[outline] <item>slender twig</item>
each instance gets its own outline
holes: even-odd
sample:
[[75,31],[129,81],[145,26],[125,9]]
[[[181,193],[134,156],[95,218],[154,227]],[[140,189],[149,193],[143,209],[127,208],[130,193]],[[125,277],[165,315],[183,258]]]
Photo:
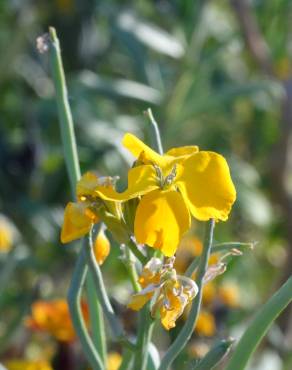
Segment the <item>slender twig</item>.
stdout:
[[134,365],[134,369],[144,370],[146,369],[148,354],[149,346],[154,326],[154,320],[151,318],[150,313],[149,305],[148,304],[139,312],[139,322],[138,329],[139,327],[136,346],[137,349],[135,354]]
[[226,251],[230,251],[233,249],[244,250],[248,249],[252,250],[256,244],[256,242],[251,242],[247,243],[241,242],[222,242],[224,243],[219,243],[213,244],[211,252],[212,254]]
[[185,273],[186,278],[187,277],[191,277],[194,272],[195,272],[199,265],[200,259],[199,257],[196,257],[191,263],[187,269]]
[[130,238],[127,244],[127,245],[131,251],[140,262],[142,265],[146,264],[147,260],[147,257],[139,250],[136,244],[133,240],[134,239]]
[[124,331],[120,323],[115,314],[107,294],[99,265],[98,264],[95,257],[92,236],[92,228],[88,236],[88,245],[86,249],[86,253],[87,263],[92,274],[93,279],[95,286],[96,292],[100,303],[103,309],[104,314],[107,319],[112,331],[113,336],[117,338],[124,338]]
[[[65,77],[61,54],[60,46],[56,31],[52,26],[49,29],[50,42],[49,46],[51,67],[52,75],[55,89],[59,118],[65,161],[68,174],[70,179],[71,189],[74,198],[76,197],[75,192],[76,183],[81,178],[76,141],[72,116],[69,103]],[[105,332],[101,333],[102,325],[102,319],[92,279],[89,272],[86,281],[86,287],[89,306],[89,310],[93,335],[94,345],[101,351],[101,355],[104,360],[105,356]]]
[[[92,329],[92,334],[91,332],[93,342],[97,350],[101,357],[103,364],[106,364],[106,357],[107,351],[105,338],[106,338],[103,313],[101,305],[100,305],[96,294],[92,295],[87,293],[88,304],[91,309],[90,321]],[[87,288],[87,292],[95,291],[94,281],[91,273],[88,273],[86,283]]]
[[144,114],[148,117],[151,124],[153,135],[151,135],[151,138],[155,139],[153,140],[155,148],[161,156],[162,154],[163,156],[163,149],[160,132],[158,124],[154,118],[151,108],[148,108],[147,111],[144,112]]
[[133,354],[131,350],[126,349],[123,351],[122,358],[122,362],[118,370],[128,370],[132,368],[131,365],[132,360],[133,356]]
[[133,256],[131,252],[131,251],[127,245],[125,245],[125,258],[123,258],[123,261],[128,273],[130,279],[134,290],[136,293],[140,291],[141,289],[138,280],[138,276],[137,271],[135,265],[135,261],[133,260]]
[[203,252],[200,258],[199,268],[198,272],[198,276],[196,281],[198,286],[198,293],[193,301],[189,315],[182,329],[166,353],[160,364],[159,370],[167,370],[175,359],[185,346],[193,333],[193,329],[195,325],[198,315],[201,304],[202,296],[203,279],[206,271],[210,254],[212,244],[214,227],[215,223],[212,219],[207,226],[206,234]]
[[61,129],[62,140],[66,165],[70,180],[73,195],[75,196],[75,186],[80,177],[80,169],[79,165],[76,141],[72,116],[69,103],[67,90],[65,77],[61,55],[60,46],[56,31],[52,26],[49,30],[51,40],[50,49],[51,68],[55,90]]
[[81,251],[78,258],[71,282],[68,294],[68,302],[73,324],[79,338],[87,359],[93,368],[97,370],[104,370],[104,367],[101,358],[98,353],[93,344],[87,330],[84,320],[80,304],[83,286],[84,285],[88,269],[86,263],[85,248],[86,250],[87,246],[84,242],[84,246]]

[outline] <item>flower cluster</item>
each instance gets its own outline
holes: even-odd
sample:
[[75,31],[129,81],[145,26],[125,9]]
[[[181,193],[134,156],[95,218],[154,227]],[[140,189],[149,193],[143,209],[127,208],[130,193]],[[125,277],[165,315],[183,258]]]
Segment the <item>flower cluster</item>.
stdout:
[[164,264],[159,258],[152,258],[144,267],[141,275],[139,281],[143,289],[132,297],[128,307],[134,310],[140,310],[146,303],[150,301],[150,308],[152,316],[156,316],[159,311],[161,322],[164,328],[168,330],[174,327],[177,319],[182,315],[185,308],[197,294],[198,290],[197,286],[193,280],[183,276],[177,275],[176,271],[173,267],[174,258],[170,258]]
[[[61,342],[70,342],[74,340],[76,336],[73,326],[67,302],[63,299],[57,299],[50,301],[42,301],[44,300],[37,301],[32,304],[31,316],[27,318],[25,323],[31,330],[45,332],[50,334],[54,337]],[[83,317],[88,324],[89,321],[89,314],[87,306],[84,302],[82,306]]]
[[[133,233],[138,243],[160,250],[165,256],[170,257],[174,255],[184,233],[189,230],[191,223],[191,215],[202,222],[211,219],[226,221],[236,197],[236,193],[226,160],[219,154],[207,151],[199,151],[197,146],[180,147],[171,149],[164,155],[160,155],[154,151],[132,134],[126,134],[123,140],[123,144],[136,158],[134,165],[128,172],[128,187],[124,192],[118,193],[115,188],[115,179],[109,178],[98,178],[94,173],[86,173],[79,182],[77,186],[77,202],[68,204],[65,211],[61,240],[65,243],[87,234],[92,224],[100,220],[104,222],[119,242],[127,242]],[[131,215],[134,220],[132,231],[131,222],[127,222],[129,215],[128,209],[131,208]],[[128,207],[129,202],[134,199],[138,200],[133,207]]]

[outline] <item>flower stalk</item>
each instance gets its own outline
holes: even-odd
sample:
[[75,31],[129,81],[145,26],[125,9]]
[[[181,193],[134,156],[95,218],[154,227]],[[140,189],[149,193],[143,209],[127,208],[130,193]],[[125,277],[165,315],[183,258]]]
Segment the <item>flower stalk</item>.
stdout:
[[192,335],[194,326],[195,326],[201,305],[202,297],[203,279],[207,269],[209,256],[211,251],[215,222],[213,219],[208,223],[208,227],[206,233],[203,251],[200,260],[198,270],[198,276],[196,281],[198,288],[198,295],[194,298],[188,318],[185,323],[182,329],[166,353],[160,364],[159,370],[167,370],[178,355],[183,349]]
[[94,346],[92,341],[88,333],[83,317],[80,302],[81,304],[81,300],[82,292],[86,277],[88,268],[86,264],[86,258],[85,251],[87,248],[87,244],[84,239],[83,247],[79,255],[73,274],[70,286],[68,293],[68,302],[73,324],[75,329],[77,333],[83,349],[85,353],[86,357],[93,368],[97,370],[104,370],[104,365],[102,361],[101,357]]
[[[50,44],[49,49],[51,69],[56,96],[63,148],[66,166],[70,181],[73,196],[75,197],[75,189],[77,182],[80,178],[80,169],[72,115],[69,103],[66,83],[59,42],[55,28],[49,27]],[[94,344],[100,354],[102,359],[105,360],[105,335],[102,329],[102,317],[94,287],[92,278],[90,275],[86,278],[87,269],[84,269],[84,279],[86,279],[86,285],[92,328]],[[76,307],[72,311],[75,316],[73,322],[76,329],[83,343],[88,359],[93,360],[96,356],[93,351],[94,346],[88,344],[91,340],[88,335],[86,327],[82,323],[82,312]],[[74,296],[74,288],[77,294],[81,294],[80,287],[76,284],[71,284],[70,297]],[[71,308],[73,304],[71,300]]]

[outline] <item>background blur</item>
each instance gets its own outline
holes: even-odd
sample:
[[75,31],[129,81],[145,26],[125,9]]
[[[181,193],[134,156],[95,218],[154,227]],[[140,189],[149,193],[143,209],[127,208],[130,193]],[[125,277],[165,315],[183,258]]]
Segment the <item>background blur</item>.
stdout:
[[[201,149],[217,151],[227,157],[237,189],[238,198],[229,221],[218,225],[215,234],[216,241],[257,241],[255,249],[235,258],[217,284],[233,287],[236,304],[220,303],[209,304],[208,310],[217,325],[216,333],[195,334],[190,354],[210,345],[216,338],[230,335],[238,337],[253,313],[292,272],[292,180],[291,176],[292,84],[292,2],[288,0],[225,1],[175,0],[138,1],[90,0],[13,0],[0,2],[0,246],[0,359],[12,357],[32,357],[56,347],[52,338],[37,337],[24,329],[23,320],[34,300],[65,297],[78,245],[61,246],[59,238],[64,206],[71,196],[64,164],[53,88],[46,54],[40,55],[35,48],[36,38],[46,32],[49,25],[55,26],[61,42],[82,170],[93,169],[104,175],[119,175],[124,183],[129,156],[120,146],[120,140],[127,130],[150,142],[149,124],[143,114],[144,109],[151,107],[161,129],[164,148],[181,145],[198,144]],[[292,334],[291,315],[287,310],[274,326],[255,357],[250,370],[288,370],[292,368],[291,338]],[[125,303],[132,289],[125,281],[126,275],[124,267],[118,258],[119,247],[112,245],[111,256],[102,267],[113,296],[118,303]],[[166,334],[158,330],[154,338],[155,343],[168,343]],[[200,239],[202,225],[195,224],[193,234]]]

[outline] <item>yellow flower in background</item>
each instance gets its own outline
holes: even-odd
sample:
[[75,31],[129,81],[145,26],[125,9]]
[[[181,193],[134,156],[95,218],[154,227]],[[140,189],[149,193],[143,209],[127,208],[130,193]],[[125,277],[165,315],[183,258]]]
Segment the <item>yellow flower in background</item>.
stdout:
[[4,363],[5,367],[9,370],[53,370],[53,369],[49,363],[45,361],[37,361],[23,360],[15,359],[13,360],[9,360]]
[[[50,334],[58,340],[65,342],[69,342],[73,341],[76,337],[71,318],[68,305],[66,299],[57,299],[50,301],[37,301],[32,304],[31,312],[31,316],[27,318],[25,322],[28,327],[32,330],[45,332]],[[84,319],[88,324],[89,318],[88,309],[86,304],[82,304],[82,308]]]
[[[174,266],[178,273],[183,274],[186,270],[189,265],[195,258],[200,256],[203,250],[203,245],[201,241],[197,237],[193,236],[187,236],[182,239],[177,252]],[[219,260],[219,256],[216,252],[216,254],[211,254],[208,261],[209,265],[217,264]]]
[[160,250],[167,256],[173,256],[183,235],[190,227],[190,213],[198,220],[205,221],[213,218],[217,220],[226,220],[236,197],[236,192],[230,176],[229,168],[223,156],[213,152],[201,151],[195,146],[173,148],[162,156],[154,151],[133,135],[127,133],[122,141],[124,145],[137,159],[137,166],[131,169],[128,174],[128,189],[120,194],[113,189],[97,187],[95,191],[103,199],[114,201],[125,201],[138,196],[143,196],[137,208],[134,225],[134,233],[138,243],[145,244]]
[[14,232],[13,227],[9,220],[4,216],[0,215],[0,252],[8,252],[12,248],[14,236]]
[[98,234],[95,240],[94,245],[94,253],[97,261],[99,265],[102,265],[105,260],[108,256],[110,252],[110,243],[107,237],[102,229],[101,229]]
[[107,356],[107,363],[106,370],[118,370],[120,366],[122,361],[122,357],[119,353],[115,352],[110,352]]
[[199,314],[196,324],[195,329],[198,334],[203,336],[210,337],[214,335],[216,331],[216,325],[214,315],[206,311],[201,311]]
[[233,308],[235,308],[239,306],[239,293],[238,286],[234,284],[228,283],[226,283],[218,288],[218,297],[221,302],[227,306]]
[[141,309],[146,303],[150,301],[151,311],[152,316],[155,316],[157,311],[159,312],[162,325],[167,331],[175,326],[176,320],[182,315],[184,310],[187,305],[195,296],[198,290],[197,286],[193,280],[176,274],[176,272],[173,268],[173,260],[169,260],[163,265],[162,261],[156,258],[152,258],[145,266],[140,277],[139,281],[143,289],[139,292],[133,295],[128,305],[129,308],[137,311]]

